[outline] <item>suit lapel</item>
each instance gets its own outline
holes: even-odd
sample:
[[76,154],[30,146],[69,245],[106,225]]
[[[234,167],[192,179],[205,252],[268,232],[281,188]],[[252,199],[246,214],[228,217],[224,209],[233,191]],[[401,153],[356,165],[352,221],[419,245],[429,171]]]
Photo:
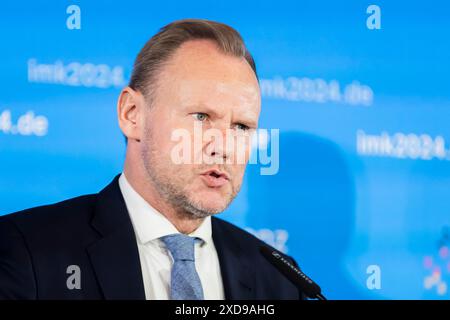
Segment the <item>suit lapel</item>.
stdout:
[[145,293],[144,289],[139,255],[134,230],[122,195],[118,183],[119,174],[109,185],[99,193],[97,203],[92,221],[92,225],[100,234],[103,237],[87,248],[94,270],[103,293],[106,299],[145,299]]
[[[105,299],[134,299],[141,300],[145,299],[145,294],[138,250],[134,230],[121,192],[118,183],[119,174],[114,180],[99,193],[98,199],[93,218],[91,222],[93,228],[99,232],[101,238],[87,248],[93,267]],[[238,241],[223,228],[223,222],[219,219],[212,217],[212,236],[218,255],[226,300],[249,300],[255,298],[255,274]]]
[[214,243],[218,254],[222,278],[225,294],[225,299],[230,300],[249,300],[255,298],[255,274],[252,270],[248,260],[245,255],[237,240],[233,238],[233,234],[227,234],[223,228],[222,222],[218,219],[214,217],[211,219],[212,223],[212,234]]

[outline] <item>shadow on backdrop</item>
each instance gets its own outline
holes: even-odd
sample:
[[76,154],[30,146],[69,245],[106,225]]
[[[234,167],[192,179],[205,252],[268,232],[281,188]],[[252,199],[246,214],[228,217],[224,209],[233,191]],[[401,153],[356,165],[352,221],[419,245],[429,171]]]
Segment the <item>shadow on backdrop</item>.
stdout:
[[247,170],[248,192],[248,212],[246,216],[247,226],[256,230],[264,228],[274,229],[285,229],[288,233],[287,245],[288,253],[294,257],[302,269],[321,286],[324,293],[329,299],[368,299],[346,273],[343,260],[350,242],[355,217],[354,200],[354,183],[345,161],[339,149],[331,142],[318,137],[297,132],[280,132],[280,145],[279,170],[277,174],[269,176],[261,176],[259,165],[249,165]]

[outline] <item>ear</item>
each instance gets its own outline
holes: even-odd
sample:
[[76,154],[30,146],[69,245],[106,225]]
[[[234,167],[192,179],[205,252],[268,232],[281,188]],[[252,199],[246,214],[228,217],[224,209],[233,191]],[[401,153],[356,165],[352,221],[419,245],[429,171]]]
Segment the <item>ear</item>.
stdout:
[[117,110],[118,122],[122,132],[129,139],[135,140],[139,142],[141,140],[141,136],[143,129],[141,125],[142,121],[140,121],[142,116],[143,109],[145,106],[145,102],[143,97],[140,92],[136,91],[129,87],[125,87],[121,92],[118,101],[117,106]]

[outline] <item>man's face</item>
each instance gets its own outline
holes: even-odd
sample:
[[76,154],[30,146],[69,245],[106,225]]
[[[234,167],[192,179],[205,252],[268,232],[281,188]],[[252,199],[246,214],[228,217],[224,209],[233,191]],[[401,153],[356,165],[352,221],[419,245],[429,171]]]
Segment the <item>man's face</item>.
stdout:
[[[250,136],[258,124],[260,109],[260,92],[255,74],[245,59],[223,54],[218,50],[213,42],[203,40],[187,41],[179,48],[162,69],[157,81],[157,85],[150,108],[145,111],[144,124],[144,135],[141,141],[141,155],[149,178],[164,199],[178,211],[196,218],[200,218],[223,211],[239,192],[251,147]],[[188,135],[188,139],[175,139],[180,132]],[[181,153],[183,157],[182,163],[173,157]],[[204,134],[199,137],[198,132]]]

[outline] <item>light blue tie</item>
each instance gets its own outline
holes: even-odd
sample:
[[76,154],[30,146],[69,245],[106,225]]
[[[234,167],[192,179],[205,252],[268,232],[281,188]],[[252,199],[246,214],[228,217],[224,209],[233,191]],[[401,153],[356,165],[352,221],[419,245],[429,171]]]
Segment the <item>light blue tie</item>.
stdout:
[[172,234],[161,238],[161,239],[171,254],[174,260],[171,273],[171,279],[170,298],[173,300],[204,300],[203,291],[200,279],[196,271],[195,264],[195,260],[194,247],[196,238],[191,237],[183,234]]

